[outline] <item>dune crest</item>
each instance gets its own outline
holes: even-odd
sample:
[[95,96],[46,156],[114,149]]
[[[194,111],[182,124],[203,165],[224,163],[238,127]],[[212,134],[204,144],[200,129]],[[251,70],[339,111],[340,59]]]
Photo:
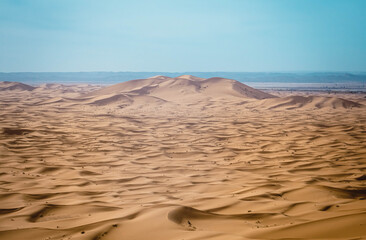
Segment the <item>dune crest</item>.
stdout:
[[204,80],[206,79],[198,77],[191,75],[182,75],[174,78],[181,79],[185,79],[195,81],[199,81]]

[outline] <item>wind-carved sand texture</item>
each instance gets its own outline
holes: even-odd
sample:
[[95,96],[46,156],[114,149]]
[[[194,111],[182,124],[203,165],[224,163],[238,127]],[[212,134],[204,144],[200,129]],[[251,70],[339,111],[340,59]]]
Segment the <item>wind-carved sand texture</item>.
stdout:
[[0,239],[88,239],[93,240],[148,239],[366,239],[366,100],[362,94],[320,94],[310,96],[306,93],[274,92],[262,92],[233,80],[217,78],[205,79],[188,76],[173,78],[158,76],[148,79],[131,81],[104,88],[84,85],[72,86],[48,84],[35,88],[18,83],[1,83],[0,100]]

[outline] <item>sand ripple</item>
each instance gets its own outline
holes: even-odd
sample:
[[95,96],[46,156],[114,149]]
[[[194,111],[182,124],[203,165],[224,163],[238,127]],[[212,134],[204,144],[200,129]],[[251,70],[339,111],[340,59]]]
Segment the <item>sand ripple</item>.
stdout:
[[[333,239],[363,239],[366,235],[366,111],[355,108],[318,108],[314,110],[312,106],[288,110],[272,105],[261,106],[265,100],[202,99],[195,104],[163,103],[156,99],[152,102],[119,108],[109,107],[105,99],[96,100],[74,101],[75,95],[70,91],[44,89],[30,92],[10,91],[0,94],[1,115],[0,120],[0,239],[9,239]],[[120,101],[130,105],[130,99],[123,95],[111,99],[113,103]],[[337,105],[341,103],[325,99]]]

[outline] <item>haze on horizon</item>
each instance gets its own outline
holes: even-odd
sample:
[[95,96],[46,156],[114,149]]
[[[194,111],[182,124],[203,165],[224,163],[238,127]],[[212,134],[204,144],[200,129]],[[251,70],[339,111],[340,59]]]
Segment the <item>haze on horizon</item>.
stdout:
[[0,5],[0,72],[61,72],[84,71],[146,71],[179,72],[240,71],[244,72],[271,71],[366,71],[366,14],[366,1],[358,0],[286,0],[272,1],[266,0],[220,1],[216,0],[154,1],[119,1],[57,0],[53,1],[39,0],[1,0]]

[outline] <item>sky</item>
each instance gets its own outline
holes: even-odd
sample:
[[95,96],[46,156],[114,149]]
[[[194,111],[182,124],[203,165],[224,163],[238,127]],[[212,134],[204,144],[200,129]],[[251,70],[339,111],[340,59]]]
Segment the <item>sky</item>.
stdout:
[[366,71],[366,0],[153,0],[0,0],[0,72],[68,72],[91,71],[152,71],[179,72],[192,71],[208,72],[223,71],[256,72],[329,71]]

